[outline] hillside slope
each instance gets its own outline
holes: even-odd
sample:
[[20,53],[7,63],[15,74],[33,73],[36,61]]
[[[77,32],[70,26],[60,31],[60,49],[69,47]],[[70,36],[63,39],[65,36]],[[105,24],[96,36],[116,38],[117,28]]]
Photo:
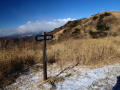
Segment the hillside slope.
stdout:
[[66,39],[71,38],[92,38],[105,37],[110,35],[115,36],[116,36],[120,35],[120,12],[110,11],[108,12],[104,12],[94,15],[89,18],[85,18],[78,20],[70,21],[66,24],[63,26],[52,31],[51,33],[54,34],[54,38],[55,36],[54,40],[59,40],[63,39],[61,40],[68,38]]

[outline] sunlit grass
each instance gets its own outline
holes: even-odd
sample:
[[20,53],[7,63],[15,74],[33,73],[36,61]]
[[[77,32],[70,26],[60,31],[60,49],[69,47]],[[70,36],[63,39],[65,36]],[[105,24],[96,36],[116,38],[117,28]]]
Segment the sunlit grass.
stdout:
[[[53,64],[55,63],[62,66],[63,68],[69,65],[78,63],[79,65],[94,66],[102,66],[110,64],[119,63],[120,61],[120,53],[119,49],[120,43],[120,37],[107,37],[109,38],[95,39],[78,39],[80,40],[69,39],[68,41],[64,41],[53,45],[47,45],[47,54],[48,66],[49,64]],[[34,65],[36,63],[42,63],[42,58],[43,52],[42,54],[42,49],[33,47],[35,48],[34,49],[32,48],[27,49],[25,48],[20,48],[16,47],[13,49],[9,49],[1,50],[0,53],[0,80],[2,81],[8,75],[15,72],[20,71],[28,66]]]

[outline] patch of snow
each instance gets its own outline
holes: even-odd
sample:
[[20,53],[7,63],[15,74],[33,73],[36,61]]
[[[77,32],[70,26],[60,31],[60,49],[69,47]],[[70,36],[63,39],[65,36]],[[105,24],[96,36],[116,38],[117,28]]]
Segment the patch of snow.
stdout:
[[[77,73],[75,72],[73,73],[72,71],[73,75],[73,76],[65,80],[62,84],[60,82],[57,86],[57,90],[107,90],[111,90],[113,85],[116,83],[116,77],[120,75],[120,65],[118,64],[119,65],[115,65],[111,66],[113,65],[102,67],[104,68],[90,69],[84,69],[86,68],[80,69],[78,65],[77,69]],[[62,85],[62,89],[61,88]]]
[[[56,90],[111,90],[113,86],[116,82],[116,77],[120,75],[120,64],[115,64],[117,65],[111,65],[100,68],[96,68],[92,69],[88,67],[83,67],[77,66],[71,69],[66,70],[64,73],[60,74],[60,76],[64,77],[65,80],[61,82],[57,83],[56,84]],[[35,72],[34,73],[34,69],[29,75],[23,75],[18,78],[15,83],[7,87],[6,88],[6,89],[11,90],[42,90],[49,90],[51,87],[52,86],[47,83],[44,83],[43,85],[44,89],[38,87],[39,84],[43,82],[42,70]],[[53,65],[53,67],[48,67],[48,76],[53,76],[57,75],[60,71],[57,65]],[[67,77],[68,74],[71,74],[71,76]]]

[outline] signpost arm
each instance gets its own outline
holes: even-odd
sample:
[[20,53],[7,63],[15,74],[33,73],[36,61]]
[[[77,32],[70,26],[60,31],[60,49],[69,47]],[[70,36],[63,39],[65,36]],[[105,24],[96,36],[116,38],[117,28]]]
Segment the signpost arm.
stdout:
[[44,42],[43,55],[43,75],[44,73],[43,77],[44,75],[44,80],[47,80],[47,62],[46,49],[46,32],[44,32]]

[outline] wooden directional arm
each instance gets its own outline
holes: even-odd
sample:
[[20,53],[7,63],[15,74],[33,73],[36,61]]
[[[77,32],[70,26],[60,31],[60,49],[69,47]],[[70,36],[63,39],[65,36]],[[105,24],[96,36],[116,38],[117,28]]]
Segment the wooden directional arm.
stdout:
[[35,38],[36,41],[41,41],[45,39],[46,37],[46,40],[51,40],[53,37],[53,35],[49,35],[48,34],[44,35],[37,35]]

